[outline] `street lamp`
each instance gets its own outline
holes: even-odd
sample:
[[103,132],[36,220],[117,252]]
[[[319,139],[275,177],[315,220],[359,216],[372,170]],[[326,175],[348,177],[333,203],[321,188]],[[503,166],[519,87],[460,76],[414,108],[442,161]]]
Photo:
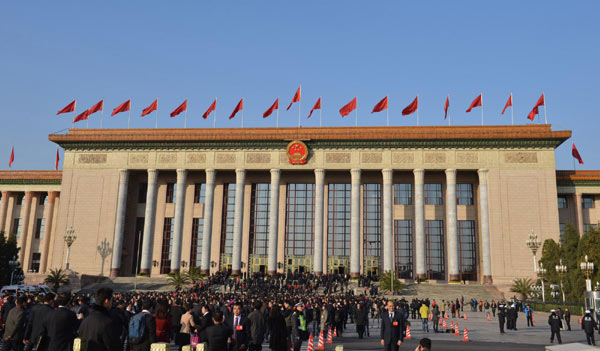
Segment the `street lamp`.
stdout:
[[11,268],[11,274],[10,285],[13,285],[13,279],[15,271],[19,264],[19,261],[18,261],[16,256],[14,256],[12,260],[9,260],[9,265]]
[[546,270],[547,269],[543,268],[543,262],[540,262],[540,268],[536,270],[536,272],[541,281],[542,297],[543,302],[545,302],[545,296],[544,283],[543,276],[546,272]]
[[533,228],[526,242],[527,247],[532,251],[533,256],[534,268],[534,272],[537,272],[537,265],[536,254],[541,245],[541,240],[539,240],[537,234],[534,233]]
[[71,225],[66,231],[65,235],[64,236],[64,240],[67,246],[67,251],[65,265],[65,269],[69,271],[69,266],[70,248],[76,239],[77,237],[75,233],[75,231]]
[[586,277],[586,291],[592,291],[592,284],[591,277],[594,271],[594,263],[589,261],[588,262],[588,257],[586,254],[585,259],[585,261],[580,263],[580,267],[582,271]]
[[562,293],[563,303],[565,302],[565,296],[563,286],[563,278],[564,274],[567,272],[567,267],[562,263],[562,259],[560,259],[559,264],[560,265],[556,265],[555,268],[556,272],[559,274],[560,278],[560,288]]

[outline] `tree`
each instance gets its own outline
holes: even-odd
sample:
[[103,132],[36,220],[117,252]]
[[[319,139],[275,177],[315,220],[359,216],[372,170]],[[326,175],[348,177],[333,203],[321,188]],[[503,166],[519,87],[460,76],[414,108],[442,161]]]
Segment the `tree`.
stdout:
[[186,275],[182,274],[179,272],[172,272],[168,274],[167,284],[174,287],[178,290],[183,286],[189,283],[189,279]]
[[[400,291],[403,287],[401,282],[395,277],[394,278],[391,271],[386,271],[380,278],[380,289],[394,293]],[[393,278],[393,285],[392,282],[392,276]],[[393,292],[392,289],[392,285],[393,287]]]
[[525,299],[532,294],[533,290],[532,288],[533,282],[531,278],[515,278],[513,282],[513,285],[510,290],[512,292],[518,293]]
[[200,268],[196,267],[190,267],[185,273],[184,271],[184,275],[193,285],[197,285],[195,284],[202,279],[203,275],[201,272]]
[[0,231],[0,286],[9,285],[11,278],[11,274],[22,276],[22,271],[19,266],[15,267],[10,265],[9,262],[18,256],[19,251],[14,235],[7,238],[4,231]]
[[61,286],[67,286],[71,283],[65,271],[61,268],[56,268],[54,269],[50,269],[50,272],[45,279],[44,282],[45,283],[52,286],[54,291],[57,292]]
[[[581,238],[577,250],[578,262],[583,262],[586,255],[588,256],[588,260],[594,263],[595,267],[600,267],[600,230],[592,228],[585,233]],[[596,268],[594,272],[591,277],[593,285],[596,282],[600,281],[600,269]],[[583,292],[585,289],[585,277],[579,268],[578,270],[581,274],[582,279],[583,283],[581,296],[583,296]]]

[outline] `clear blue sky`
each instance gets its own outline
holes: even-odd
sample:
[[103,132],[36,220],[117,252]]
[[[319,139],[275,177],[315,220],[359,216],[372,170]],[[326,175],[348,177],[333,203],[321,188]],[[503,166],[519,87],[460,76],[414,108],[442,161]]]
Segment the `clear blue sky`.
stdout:
[[[465,110],[480,91],[484,94],[485,124],[510,124],[510,112],[499,114],[511,90],[514,94],[515,124],[526,124],[526,115],[544,90],[547,98],[548,118],[554,129],[569,129],[586,165],[580,169],[600,169],[599,137],[600,63],[600,1],[582,1],[242,1],[46,1],[42,2],[6,1],[0,5],[0,114],[3,125],[0,142],[0,169],[7,169],[11,144],[15,146],[16,158],[13,169],[53,169],[56,146],[47,140],[47,134],[70,127],[74,114],[55,116],[58,110],[77,97],[77,114],[103,98],[105,102],[104,128],[127,128],[127,113],[109,117],[111,109],[132,96],[132,128],[154,127],[154,116],[143,120],[138,114],[159,96],[159,127],[183,127],[183,115],[169,119],[168,113],[189,97],[188,127],[211,127],[213,123],[200,117],[215,96],[219,96],[217,127],[239,127],[240,119],[226,119],[242,95],[245,99],[245,126],[275,126],[274,116],[263,121],[262,114],[279,95],[280,99],[280,126],[296,126],[299,107],[284,111],[298,85],[302,83],[302,125],[318,126],[318,113],[307,121],[305,116],[318,97],[322,95],[324,126],[354,126],[354,115],[342,119],[337,110],[357,95],[359,125],[385,125],[385,113],[370,115],[373,104],[389,93],[392,125],[416,125],[416,116],[402,117],[400,111],[419,93],[421,125],[444,125],[442,106],[449,92],[452,124],[480,124],[480,110],[466,115]],[[572,169],[571,141],[557,149],[557,168]],[[89,121],[89,127],[99,128],[99,113]]]

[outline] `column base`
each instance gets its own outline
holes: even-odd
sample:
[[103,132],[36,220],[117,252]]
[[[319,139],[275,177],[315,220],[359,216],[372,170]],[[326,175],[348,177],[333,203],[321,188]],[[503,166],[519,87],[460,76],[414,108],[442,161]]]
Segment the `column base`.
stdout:
[[351,272],[350,276],[352,277],[350,278],[357,278],[361,275],[360,274],[359,272]]
[[241,270],[232,270],[232,275],[242,276],[241,275]]
[[489,285],[493,284],[493,281],[492,276],[488,275],[483,277],[483,284],[491,284]]
[[425,280],[426,278],[426,274],[417,274],[416,277],[416,279],[421,279]]
[[180,273],[180,269],[178,268],[176,269],[172,269],[171,268],[170,273]]
[[460,275],[456,274],[450,274],[448,280],[451,281],[459,281],[460,279]]
[[202,275],[209,276],[210,274],[210,269],[202,269],[201,272]]
[[315,272],[313,273],[317,276],[322,276],[323,274],[323,272]]
[[141,274],[145,275],[150,276],[151,272],[151,270],[149,269],[141,269],[140,274]]
[[268,271],[268,275],[273,276],[277,275],[277,271],[275,270],[271,270],[273,271]]
[[119,276],[120,270],[119,268],[112,268],[110,272],[110,276],[111,278],[115,278]]

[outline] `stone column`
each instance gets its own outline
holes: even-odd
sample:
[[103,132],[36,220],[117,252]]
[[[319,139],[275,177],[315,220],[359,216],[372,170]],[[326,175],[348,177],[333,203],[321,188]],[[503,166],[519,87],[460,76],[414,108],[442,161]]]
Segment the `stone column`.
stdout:
[[40,268],[39,273],[45,273],[47,269],[47,264],[49,252],[49,245],[51,241],[51,237],[53,221],[55,200],[58,193],[55,191],[49,191],[48,194],[48,200],[45,211],[46,211],[45,224],[43,236],[41,257]]
[[142,250],[140,268],[140,272],[149,276],[151,274],[152,256],[154,237],[155,216],[156,210],[157,186],[158,170],[154,169],[148,169],[147,191],[146,198],[143,239],[142,240]]
[[351,243],[350,266],[351,277],[356,277],[360,275],[360,212],[360,196],[361,174],[361,169],[351,169]]
[[241,275],[241,257],[242,245],[243,223],[244,196],[245,178],[245,169],[236,169],[236,191],[235,196],[234,219],[233,236],[232,269],[232,275]]
[[492,284],[491,255],[489,224],[488,195],[487,181],[488,169],[478,169],[479,181],[479,196],[481,228],[481,236],[483,271],[483,280],[484,284]]
[[270,201],[269,208],[270,211],[269,216],[269,226],[268,249],[268,274],[273,275],[277,275],[277,258],[279,215],[279,195],[280,179],[281,173],[280,169],[271,169]]
[[314,249],[313,256],[314,274],[320,275],[325,271],[327,271],[326,266],[323,261],[323,251],[324,245],[323,241],[324,235],[324,180],[326,171],[323,169],[314,169],[315,177],[315,197],[314,218],[315,222],[314,229],[315,230],[314,237]]
[[383,246],[382,244],[383,252],[383,271],[386,272],[395,270],[394,261],[394,250],[393,209],[393,169],[382,169],[383,179],[383,191],[382,195],[383,199]]
[[119,276],[121,264],[121,258],[123,243],[127,199],[129,171],[126,169],[120,169],[119,185],[117,199],[116,219],[115,226],[113,244],[111,268],[110,276],[115,277]]
[[213,169],[206,169],[205,196],[203,222],[202,251],[201,256],[201,273],[205,275],[210,275],[210,259],[212,235],[213,210],[215,181],[216,171]]
[[186,189],[187,169],[177,169],[177,185],[175,209],[174,218],[175,217],[172,246],[172,252],[170,268],[171,272],[179,272],[181,263],[182,242],[184,217],[185,199]]
[[447,230],[448,252],[448,259],[449,273],[448,277],[449,281],[460,280],[459,269],[459,257],[457,225],[457,208],[456,185],[456,176],[457,172],[456,169],[448,169],[445,171],[446,177],[446,220]]
[[414,169],[415,197],[415,251],[416,273],[416,279],[425,279],[427,270],[426,263],[426,244],[425,231],[424,208],[424,169]]
[[2,199],[0,205],[0,231],[3,231],[5,227],[6,223],[7,209],[8,209],[9,199],[11,195],[11,192],[7,191],[2,191]]
[[582,197],[582,193],[576,193],[574,197],[576,213],[577,227],[581,237],[585,234],[584,229],[583,214]]
[[19,260],[22,267],[25,272],[29,268],[25,266],[26,257],[29,253],[29,248],[27,247],[27,243],[29,228],[29,222],[33,192],[26,190],[24,199],[25,203],[22,205],[21,212],[21,228],[19,242],[18,244],[20,248],[19,255]]

